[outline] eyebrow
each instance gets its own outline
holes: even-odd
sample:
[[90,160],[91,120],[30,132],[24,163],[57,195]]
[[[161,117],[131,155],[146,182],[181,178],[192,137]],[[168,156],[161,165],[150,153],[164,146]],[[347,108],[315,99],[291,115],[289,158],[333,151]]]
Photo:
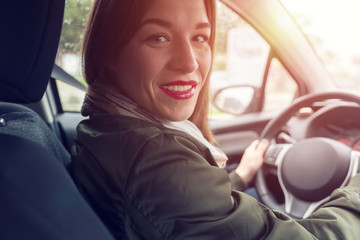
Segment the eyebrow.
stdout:
[[[142,24],[141,22],[140,28],[147,24],[156,24],[165,27],[170,28],[174,25],[170,22],[162,19],[156,18],[152,18],[145,20]],[[206,22],[203,22],[196,24],[196,29],[208,28],[212,28],[211,27],[210,23]]]

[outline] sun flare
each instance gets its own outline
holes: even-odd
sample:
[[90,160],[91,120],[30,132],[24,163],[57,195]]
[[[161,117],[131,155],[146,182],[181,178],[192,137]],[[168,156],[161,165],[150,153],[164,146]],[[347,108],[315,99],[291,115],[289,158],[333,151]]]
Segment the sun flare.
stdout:
[[360,16],[359,12],[360,8],[360,0],[346,0],[342,1],[334,0],[280,0],[291,13],[307,35],[312,35],[317,37],[327,45],[327,48],[331,48],[339,54],[349,55],[354,54],[360,54],[360,32],[359,30]]

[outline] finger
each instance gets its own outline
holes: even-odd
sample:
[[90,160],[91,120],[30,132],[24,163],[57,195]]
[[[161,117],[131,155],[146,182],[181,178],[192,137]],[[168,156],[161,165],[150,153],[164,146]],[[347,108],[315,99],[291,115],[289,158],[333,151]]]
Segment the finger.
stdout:
[[248,149],[254,150],[255,149],[256,149],[260,141],[259,140],[255,140],[249,145]]
[[257,149],[264,152],[268,147],[269,145],[269,141],[266,139],[262,139],[257,146]]

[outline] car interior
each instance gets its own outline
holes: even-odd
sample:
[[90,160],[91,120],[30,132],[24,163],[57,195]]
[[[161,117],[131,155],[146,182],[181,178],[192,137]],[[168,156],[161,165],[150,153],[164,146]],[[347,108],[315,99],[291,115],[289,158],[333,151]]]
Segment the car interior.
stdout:
[[[45,109],[54,108],[61,109],[61,104],[47,95],[57,91],[55,78],[83,90],[87,90],[84,86],[55,64],[63,22],[65,0],[38,0],[35,5],[32,1],[3,1],[0,10],[0,26],[2,37],[0,41],[0,204],[0,239],[50,239],[114,239],[110,233],[77,189],[67,169],[70,159],[71,148],[76,124],[84,118],[79,113],[65,112],[55,115]],[[320,62],[316,57],[314,61],[305,61],[305,56],[312,55],[307,52],[295,59],[289,55],[294,62],[286,67],[296,69],[297,61],[305,63],[304,70],[292,71],[293,75],[305,73],[303,79],[312,78],[320,79],[314,85],[304,86],[300,83],[293,97],[302,96],[280,114],[256,110],[263,105],[264,98],[256,90],[264,91],[264,87],[255,88],[254,96],[260,96],[256,103],[255,110],[242,118],[210,123],[216,139],[219,145],[229,157],[229,170],[237,164],[236,160],[240,159],[246,146],[257,138],[276,139],[277,144],[273,144],[265,157],[268,164],[266,171],[272,173],[265,177],[263,170],[258,174],[254,184],[264,203],[271,208],[283,211],[295,218],[304,218],[319,206],[334,188],[345,185],[350,177],[360,172],[360,142],[357,138],[352,149],[345,147],[339,143],[346,132],[354,131],[349,136],[358,137],[360,133],[356,120],[360,114],[359,107],[360,99],[358,95],[335,91],[333,86],[326,82],[326,73],[320,70],[318,75],[314,75],[314,69],[320,68]],[[311,183],[306,186],[307,191],[300,190],[302,182],[296,175],[300,167],[307,168],[314,159],[332,159],[331,167],[327,162],[319,162],[316,171],[310,172]],[[291,147],[293,156],[299,156],[313,146],[315,151],[320,148],[320,153],[310,157],[300,165],[284,158],[282,153],[287,152]],[[284,40],[279,34],[277,44],[269,57],[264,75],[270,72],[271,62],[275,55],[284,55],[288,51],[281,52]],[[340,154],[346,154],[343,161],[339,162],[337,157],[320,155],[327,154],[321,146],[329,147]],[[250,1],[239,1],[238,5],[231,5],[235,1],[229,1],[229,7],[235,9],[242,4],[247,5]],[[264,3],[259,14],[269,15],[269,11]],[[329,99],[342,99],[342,103],[333,105],[329,104]],[[325,167],[334,177],[317,173],[317,171],[324,172]],[[325,181],[323,185],[312,185],[320,180]],[[322,89],[334,91],[325,93],[317,93]],[[297,146],[293,148],[298,139],[303,140],[308,137]],[[301,112],[311,107],[311,113]],[[318,137],[330,138],[334,141],[316,138]],[[292,128],[284,126],[289,121]],[[295,37],[287,42],[296,42]],[[248,16],[256,13],[249,11]],[[306,96],[308,91],[314,93]]]
[[[38,102],[44,95],[53,67],[61,30],[64,6],[65,0],[42,0],[35,4],[31,1],[7,1],[3,3],[0,12],[2,35],[0,51],[1,66],[0,89],[0,151],[1,155],[0,168],[0,188],[1,194],[0,239],[56,239],[113,239],[110,234],[77,190],[66,168],[70,160],[70,155],[59,139],[53,126],[49,126],[38,114],[27,106],[32,103]],[[17,19],[9,23],[8,19]]]

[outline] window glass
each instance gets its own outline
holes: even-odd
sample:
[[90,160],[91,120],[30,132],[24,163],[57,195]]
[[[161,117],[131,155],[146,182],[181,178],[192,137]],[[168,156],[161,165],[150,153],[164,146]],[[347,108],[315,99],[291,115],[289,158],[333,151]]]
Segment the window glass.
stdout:
[[[228,86],[241,85],[250,85],[258,88],[262,87],[266,66],[270,52],[270,46],[254,29],[254,28],[245,21],[238,15],[223,4],[219,3],[217,15],[217,34],[214,59],[213,73],[211,79],[211,92],[213,98],[218,90]],[[267,85],[265,89],[265,95],[264,110],[267,110],[284,107],[284,103],[290,104],[296,93],[298,86],[279,61],[274,57],[271,62],[267,78]],[[209,117],[212,119],[235,117],[228,114],[224,114],[213,106]]]
[[63,111],[75,112],[79,112],[82,106],[83,100],[85,95],[84,91],[77,88],[69,85],[61,81],[57,80],[56,79],[56,83],[58,90],[60,99]]
[[219,2],[217,10],[217,32],[214,56],[213,72],[211,81],[213,90],[217,89],[223,86],[246,84],[259,87],[262,85],[262,81],[265,68],[270,49],[270,47],[266,41],[247,23],[239,16],[226,6]]
[[345,0],[341,1],[335,0],[280,0],[294,17],[300,27],[308,38],[317,53],[339,87],[351,90],[360,90],[360,31],[358,31],[360,20],[360,0]]
[[277,58],[273,58],[271,62],[267,79],[267,83],[265,89],[265,93],[264,110],[279,109],[283,108],[285,106],[290,104],[295,97],[298,88],[296,83],[288,72],[278,60]]
[[[81,47],[83,36],[83,34],[90,8],[93,0],[66,0],[64,18],[61,36],[56,60],[56,64],[86,86],[84,78],[81,71]],[[80,111],[81,106],[84,96],[84,92],[80,90],[59,81],[57,81],[57,85],[59,93],[60,100],[64,111]]]
[[[270,51],[270,47],[266,41],[245,21],[238,15],[222,3],[218,2],[217,11],[217,33],[215,46],[213,70],[210,81],[211,91],[211,97],[213,98],[216,92],[224,87],[238,85],[250,85],[259,88],[262,84],[267,61]],[[214,107],[211,107],[210,118],[214,119],[231,117],[231,115],[225,114]]]

